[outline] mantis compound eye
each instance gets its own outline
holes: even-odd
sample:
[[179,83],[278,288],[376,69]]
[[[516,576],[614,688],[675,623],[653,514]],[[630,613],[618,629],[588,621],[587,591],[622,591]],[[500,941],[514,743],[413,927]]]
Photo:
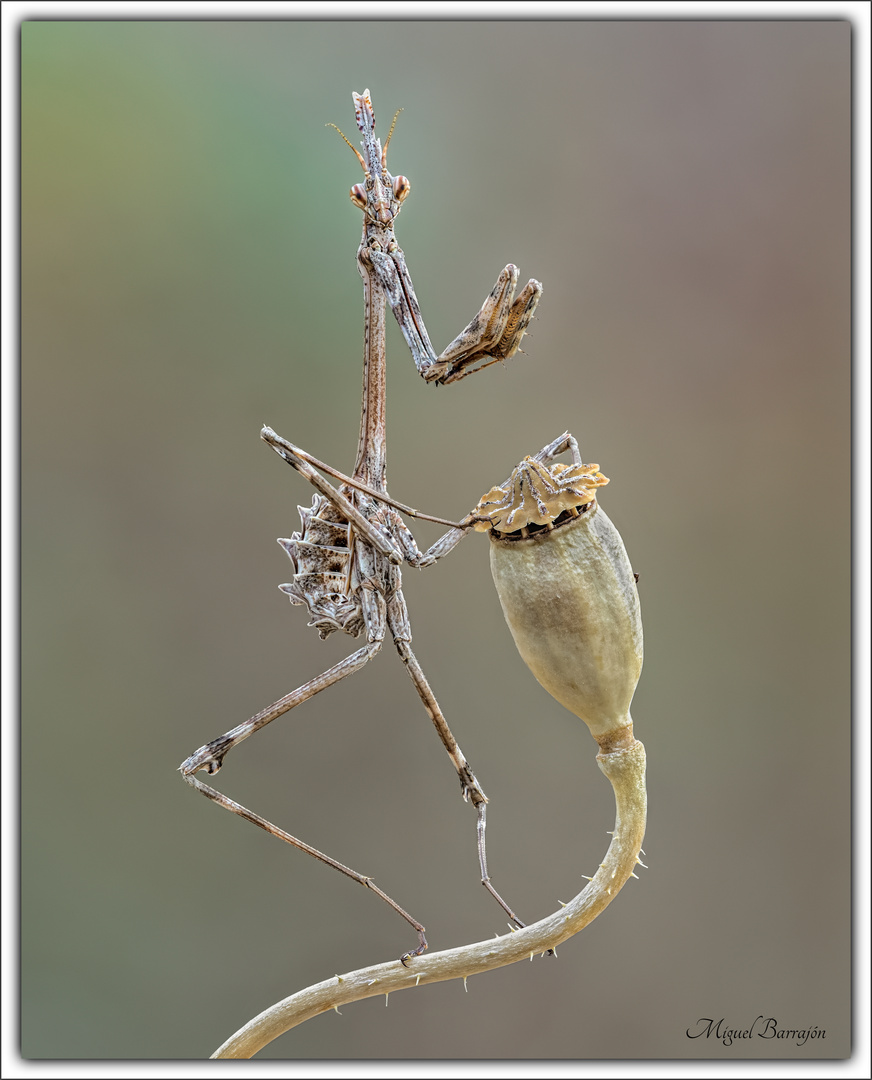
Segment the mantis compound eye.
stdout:
[[365,209],[367,200],[364,185],[360,184],[355,184],[350,190],[349,194],[352,202],[361,209]]
[[402,203],[408,195],[410,191],[410,182],[407,177],[398,174],[393,181],[393,193],[398,202]]

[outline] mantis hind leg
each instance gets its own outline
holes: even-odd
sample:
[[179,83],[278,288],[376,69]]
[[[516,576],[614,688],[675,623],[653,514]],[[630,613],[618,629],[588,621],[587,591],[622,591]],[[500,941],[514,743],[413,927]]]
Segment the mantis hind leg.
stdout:
[[404,598],[398,591],[388,600],[388,624],[394,638],[394,643],[419,696],[439,735],[459,776],[463,798],[472,802],[477,811],[477,845],[482,884],[504,910],[516,927],[522,928],[526,925],[514,912],[492,885],[488,871],[486,853],[486,809],[488,800],[450,729],[423,671],[410,646],[411,634]]

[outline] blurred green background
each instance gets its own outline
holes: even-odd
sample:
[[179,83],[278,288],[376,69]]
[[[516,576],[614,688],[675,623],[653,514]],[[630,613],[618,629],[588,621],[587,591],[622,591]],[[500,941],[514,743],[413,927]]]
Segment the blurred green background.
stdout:
[[[393,321],[389,333],[389,480],[393,496],[440,516],[460,517],[519,461],[568,427],[612,481],[601,497],[640,573],[647,660],[632,712],[650,759],[648,870],[554,960],[536,960],[473,979],[355,1004],[313,1020],[276,1041],[262,1057],[465,1058],[838,1057],[850,1051],[850,24],[823,22],[27,22],[22,27],[22,304],[23,624],[22,1053],[33,1058],[201,1058],[272,1001],[336,973],[392,958],[413,944],[406,927],[374,896],[195,795],[174,771],[187,754],[352,651],[351,638],[321,640],[276,588],[291,570],[274,537],[290,535],[312,491],[257,438],[263,422],[340,469],[352,467],[358,427],[363,304],[354,258],[362,217],[346,195],[361,169],[326,121],[356,140],[350,92],[371,87],[381,134],[402,105],[389,162],[413,184],[397,228],[437,352],[467,323],[507,261],[546,288],[524,356],[446,389],[423,385]],[[395,654],[388,646],[372,666],[270,726],[228,759],[222,790],[373,878],[426,924],[434,950],[506,932],[505,919],[478,883],[473,812]],[[490,862],[495,885],[531,921],[574,895],[605,852],[614,804],[587,730],[542,691],[516,655],[490,580],[486,539],[477,533],[435,569],[405,574],[417,655],[490,799]],[[786,1028],[826,1028],[826,1040],[722,1044],[684,1034],[703,1016],[746,1028],[759,1013]],[[437,526],[414,525],[422,544],[439,535]]]

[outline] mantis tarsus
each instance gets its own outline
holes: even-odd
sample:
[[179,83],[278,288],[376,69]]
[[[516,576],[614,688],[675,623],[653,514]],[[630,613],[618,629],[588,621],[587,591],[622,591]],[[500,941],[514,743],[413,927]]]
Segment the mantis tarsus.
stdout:
[[[455,547],[473,523],[471,516],[457,523],[418,513],[388,496],[385,474],[385,321],[387,305],[393,311],[422,377],[428,382],[449,383],[516,353],[543,290],[533,279],[514,297],[519,273],[513,264],[505,267],[477,316],[438,357],[431,346],[403,254],[394,236],[394,221],[411,187],[407,178],[387,172],[387,151],[393,125],[383,148],[375,133],[375,120],[369,91],[353,96],[363,154],[349,143],[364,170],[364,183],[351,187],[351,200],[364,212],[363,235],[356,260],[364,285],[365,319],[364,375],[360,437],[354,472],[350,477],[324,465],[265,426],[260,437],[317,489],[310,509],[301,509],[302,531],[279,541],[294,565],[294,582],[280,586],[294,604],[305,605],[322,638],[339,629],[356,637],[363,631],[367,642],[354,653],[231,730],[197,750],[179,767],[185,780],[211,800],[331,866],[374,891],[411,924],[418,934],[418,946],[401,957],[403,963],[428,948],[423,926],[365,876],[299,840],[197,779],[197,772],[216,773],[231,749],[273,720],[361,668],[379,652],[388,632],[459,776],[463,798],[476,807],[478,853],[482,882],[519,929],[525,925],[494,889],[487,870],[485,838],[487,798],[449,728],[411,646],[411,631],[401,583],[401,563],[417,567],[430,566]],[[452,526],[432,547],[422,553],[398,511]],[[317,468],[342,481],[337,488],[324,479]]]

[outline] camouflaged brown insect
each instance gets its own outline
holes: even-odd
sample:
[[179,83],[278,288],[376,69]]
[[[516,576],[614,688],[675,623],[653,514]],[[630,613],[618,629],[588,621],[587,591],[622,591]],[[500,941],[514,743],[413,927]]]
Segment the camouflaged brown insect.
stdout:
[[[349,876],[378,894],[411,924],[418,934],[418,946],[401,957],[404,962],[428,948],[423,926],[365,876],[295,838],[196,778],[200,770],[214,776],[229,751],[274,719],[360,669],[379,652],[388,632],[459,776],[463,798],[472,802],[477,812],[477,841],[482,882],[519,929],[525,925],[493,888],[487,870],[485,835],[487,798],[451,732],[411,646],[411,630],[402,588],[400,564],[427,567],[452,550],[474,523],[471,517],[457,523],[422,514],[388,496],[385,477],[385,320],[389,305],[414,357],[417,370],[427,382],[446,385],[516,353],[538,303],[542,286],[533,279],[515,296],[518,268],[506,265],[478,314],[438,357],[431,346],[403,254],[394,236],[394,222],[411,188],[407,178],[387,171],[387,151],[394,123],[383,148],[377,135],[369,90],[353,95],[357,126],[362,136],[362,154],[347,140],[363,168],[364,182],[351,187],[351,200],[364,212],[363,234],[356,260],[364,285],[365,328],[364,379],[360,435],[356,463],[351,477],[332,469],[265,427],[260,437],[317,489],[310,509],[300,508],[302,529],[280,542],[293,564],[293,581],[280,587],[294,604],[305,606],[322,639],[338,630],[366,641],[353,654],[192,754],[179,768],[185,780],[211,800]],[[423,553],[397,511],[449,525],[449,532]],[[342,481],[337,489],[321,476],[322,472]]]

